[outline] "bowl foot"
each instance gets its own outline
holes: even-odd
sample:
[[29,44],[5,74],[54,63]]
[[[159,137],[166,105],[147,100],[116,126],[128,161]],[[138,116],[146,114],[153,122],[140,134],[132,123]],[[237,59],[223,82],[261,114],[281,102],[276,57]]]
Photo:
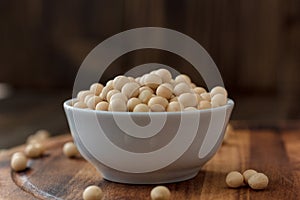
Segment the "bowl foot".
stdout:
[[111,172],[102,172],[103,178],[106,180],[119,183],[134,184],[156,184],[171,183],[183,181],[191,179],[195,177],[198,173],[200,169],[198,167],[197,169],[180,171],[175,171],[169,172],[171,171],[157,172],[138,174],[117,172]]

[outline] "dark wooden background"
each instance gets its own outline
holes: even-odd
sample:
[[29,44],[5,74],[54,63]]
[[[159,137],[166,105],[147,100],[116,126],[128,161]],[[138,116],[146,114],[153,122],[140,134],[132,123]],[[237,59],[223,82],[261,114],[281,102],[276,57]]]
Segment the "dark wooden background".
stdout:
[[[167,0],[156,1],[148,0],[116,1],[83,0],[75,1],[58,0],[46,1],[25,0],[21,1],[0,0],[0,82],[7,83],[13,88],[12,95],[8,98],[0,100],[0,133],[5,139],[0,144],[1,149],[24,139],[29,134],[40,128],[46,128],[56,133],[66,131],[67,127],[61,104],[66,99],[71,96],[71,90],[76,73],[81,63],[90,50],[105,39],[115,34],[128,29],[146,26],[156,26],[170,28],[189,35],[201,44],[210,54],[218,66],[230,95],[237,102],[232,119],[265,121],[295,119],[300,119],[300,108],[298,104],[300,100],[300,0],[254,0],[250,1],[236,0],[191,0],[187,1]],[[170,65],[185,73],[189,73],[191,66],[186,67],[186,62],[173,55],[164,52],[152,50],[140,50],[126,55],[116,60],[106,74],[106,79],[113,77],[118,72],[125,71],[128,67],[137,65],[147,62],[159,62]]]

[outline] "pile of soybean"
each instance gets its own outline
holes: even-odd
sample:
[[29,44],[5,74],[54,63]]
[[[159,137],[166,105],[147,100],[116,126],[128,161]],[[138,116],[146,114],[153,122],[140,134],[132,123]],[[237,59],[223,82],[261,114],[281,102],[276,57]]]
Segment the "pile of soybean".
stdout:
[[171,73],[166,69],[158,69],[144,75],[136,78],[120,75],[109,81],[105,84],[105,86],[100,83],[95,83],[90,86],[89,90],[80,91],[77,95],[77,99],[73,100],[72,105],[77,108],[107,111],[130,112],[164,112],[189,111],[206,109],[218,107],[227,104],[227,93],[226,89],[220,86],[216,86],[209,92],[204,88],[196,85],[191,81],[190,77],[184,74],[180,74],[173,79]]

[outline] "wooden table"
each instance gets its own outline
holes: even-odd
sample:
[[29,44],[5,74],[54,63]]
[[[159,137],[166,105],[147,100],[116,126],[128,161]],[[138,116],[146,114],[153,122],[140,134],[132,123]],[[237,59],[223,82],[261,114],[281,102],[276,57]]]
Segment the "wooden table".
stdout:
[[[263,199],[284,199],[293,200],[300,199],[300,129],[296,128],[286,128],[282,129],[274,128],[269,129],[239,129],[232,133],[213,158],[205,165],[200,173],[193,179],[183,182],[165,185],[171,190],[172,195],[172,199],[201,199],[205,200],[228,199],[252,199],[256,200]],[[65,142],[71,140],[70,134],[52,138],[47,143],[47,150],[45,154],[42,158],[29,160],[29,167],[26,171],[19,173],[12,172],[10,168],[10,158],[13,152],[23,150],[25,146],[19,146],[0,154],[0,200],[66,199],[82,199],[82,192],[88,185],[95,184],[101,187],[105,194],[104,199],[124,199],[145,200],[150,199],[149,194],[154,185],[131,185],[114,183],[102,179],[100,174],[87,162],[83,158],[68,159],[62,153],[62,147]],[[260,191],[255,191],[246,186],[238,189],[231,189],[226,186],[225,181],[226,174],[230,171],[235,170],[242,171],[249,168],[253,168],[268,175],[270,181],[267,189]]]

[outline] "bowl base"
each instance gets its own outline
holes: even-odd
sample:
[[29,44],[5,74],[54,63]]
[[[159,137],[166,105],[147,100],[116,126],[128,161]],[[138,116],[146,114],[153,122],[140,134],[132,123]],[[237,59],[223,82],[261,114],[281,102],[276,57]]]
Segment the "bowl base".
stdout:
[[103,178],[106,180],[119,183],[132,184],[159,184],[170,183],[179,182],[191,179],[193,178],[199,173],[200,169],[198,167],[197,169],[172,172],[160,172],[148,174],[137,174],[119,173],[116,176],[115,172],[111,173],[102,173]]

